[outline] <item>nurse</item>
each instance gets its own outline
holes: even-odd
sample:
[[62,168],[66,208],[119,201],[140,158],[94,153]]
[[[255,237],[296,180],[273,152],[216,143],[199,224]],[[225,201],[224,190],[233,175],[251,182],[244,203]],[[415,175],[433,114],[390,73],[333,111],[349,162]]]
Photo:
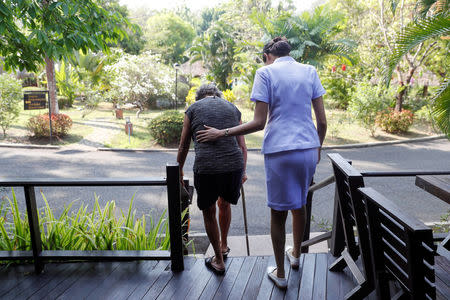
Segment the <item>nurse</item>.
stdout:
[[[320,158],[321,147],[326,134],[327,124],[322,97],[325,93],[315,68],[309,65],[298,63],[289,55],[291,48],[285,37],[277,37],[265,45],[263,49],[263,59],[265,66],[257,70],[251,96],[251,100],[255,102],[254,120],[238,126],[219,130],[205,125],[205,130],[197,131],[197,141],[202,143],[215,140],[223,137],[243,135],[264,129],[267,121],[262,148],[265,164],[267,192],[267,204],[271,211],[271,236],[276,265],[268,267],[267,272],[269,277],[278,287],[283,289],[287,288],[284,265],[284,255],[285,253],[293,269],[299,268],[300,248],[304,232],[306,217],[305,205],[308,189]],[[285,226],[288,210],[292,212],[292,226],[294,245],[285,248]],[[314,126],[311,113],[311,106],[315,114],[317,127]]]

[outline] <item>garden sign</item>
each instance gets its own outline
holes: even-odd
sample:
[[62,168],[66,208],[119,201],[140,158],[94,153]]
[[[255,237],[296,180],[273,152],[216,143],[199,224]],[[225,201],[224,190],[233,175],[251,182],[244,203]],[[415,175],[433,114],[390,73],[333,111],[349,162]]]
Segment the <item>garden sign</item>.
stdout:
[[[29,91],[24,93],[24,110],[26,110],[45,109],[46,107],[47,102],[46,97],[48,93],[48,91],[44,90],[42,91]],[[52,141],[52,122],[51,117],[52,115],[50,102],[48,106],[49,110],[49,120],[50,140],[50,144]]]

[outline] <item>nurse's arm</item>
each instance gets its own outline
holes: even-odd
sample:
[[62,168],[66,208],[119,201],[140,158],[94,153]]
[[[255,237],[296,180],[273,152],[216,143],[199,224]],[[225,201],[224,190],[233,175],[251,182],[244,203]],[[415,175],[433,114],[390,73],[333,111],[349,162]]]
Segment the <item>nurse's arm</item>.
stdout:
[[201,130],[197,132],[197,142],[205,142],[217,140],[218,138],[226,136],[234,136],[244,135],[264,129],[266,123],[268,110],[268,104],[264,102],[260,101],[256,101],[255,109],[254,114],[254,118],[252,121],[230,128],[221,130],[205,125],[204,124],[205,130]]
[[322,96],[319,97],[312,100],[313,107],[316,119],[316,126],[320,141],[320,145],[322,145],[325,138],[326,133],[327,129],[327,123],[326,116],[324,108],[323,100]]

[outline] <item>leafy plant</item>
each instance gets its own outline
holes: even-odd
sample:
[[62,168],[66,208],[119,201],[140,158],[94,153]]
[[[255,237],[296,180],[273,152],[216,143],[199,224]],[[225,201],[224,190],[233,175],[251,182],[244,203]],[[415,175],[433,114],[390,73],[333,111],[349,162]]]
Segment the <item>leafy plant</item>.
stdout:
[[23,96],[21,83],[11,75],[5,73],[0,75],[0,125],[3,131],[3,135],[6,136],[6,132],[7,130],[19,115],[20,109],[20,102]]
[[228,89],[223,92],[224,99],[232,103],[237,99],[232,90],[231,90]]
[[378,112],[384,109],[389,105],[391,98],[389,91],[381,86],[375,86],[367,82],[362,82],[357,87],[349,103],[349,110],[361,125],[370,131],[371,135],[374,136],[376,127],[376,117]]
[[177,111],[165,111],[165,112],[151,120],[148,127],[151,134],[157,142],[163,146],[174,143],[178,142],[180,138],[183,125],[184,118],[184,114]]
[[[32,117],[28,120],[27,127],[33,134],[34,136],[39,137],[48,137],[50,134],[50,129],[49,118],[48,114],[43,114],[41,115],[37,115]],[[63,114],[51,114],[52,126],[52,135],[60,137],[66,136],[72,126],[72,122],[71,118],[67,115]]]
[[[39,225],[41,234],[42,246],[44,250],[166,250],[170,248],[170,237],[166,210],[157,221],[150,215],[144,215],[140,218],[136,218],[136,210],[133,210],[133,195],[127,212],[121,211],[117,215],[117,208],[114,201],[107,202],[104,207],[100,206],[97,195],[92,211],[88,211],[88,205],[81,205],[77,211],[70,211],[73,203],[66,206],[59,217],[55,216],[44,194],[41,193],[45,204],[39,213]],[[31,250],[30,230],[28,224],[27,215],[20,212],[14,190],[12,188],[12,200],[7,197],[7,207],[3,201],[0,205],[0,251]],[[180,217],[184,218],[185,210]]]
[[400,112],[396,111],[392,108],[388,108],[388,109],[378,113],[376,117],[376,124],[385,131],[389,133],[402,133],[407,132],[409,128],[412,124],[414,119],[413,113],[409,110],[405,110],[405,109]]

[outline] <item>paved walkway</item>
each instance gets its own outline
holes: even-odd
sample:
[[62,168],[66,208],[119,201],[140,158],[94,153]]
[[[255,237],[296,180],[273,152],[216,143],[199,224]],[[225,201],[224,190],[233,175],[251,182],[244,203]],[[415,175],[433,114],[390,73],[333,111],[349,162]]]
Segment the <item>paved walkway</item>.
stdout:
[[97,148],[104,147],[105,142],[109,142],[112,137],[120,132],[120,128],[119,125],[104,118],[96,118],[98,119],[89,120],[85,121],[84,124],[93,128],[95,130],[90,134],[88,135],[76,144],[70,146],[70,148],[92,148],[92,150],[96,150]]

